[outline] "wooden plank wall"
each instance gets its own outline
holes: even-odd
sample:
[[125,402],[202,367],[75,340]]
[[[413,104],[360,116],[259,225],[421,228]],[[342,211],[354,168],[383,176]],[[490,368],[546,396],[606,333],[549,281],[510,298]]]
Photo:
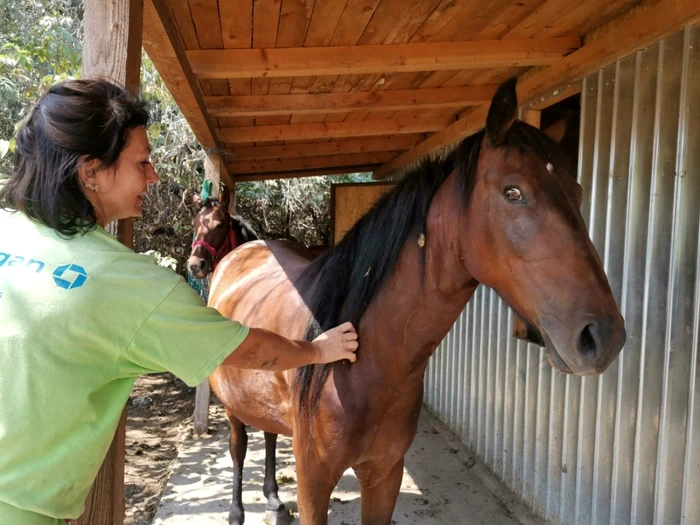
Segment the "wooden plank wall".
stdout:
[[359,183],[331,184],[331,235],[333,246],[337,244],[362,216],[367,213],[376,201],[396,185],[392,182],[382,182],[378,183]]

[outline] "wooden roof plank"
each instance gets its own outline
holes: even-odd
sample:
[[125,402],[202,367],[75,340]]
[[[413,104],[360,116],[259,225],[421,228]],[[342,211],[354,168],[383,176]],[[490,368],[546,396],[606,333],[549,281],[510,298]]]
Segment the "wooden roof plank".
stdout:
[[333,46],[346,45],[353,45],[357,43],[361,37],[374,14],[381,0],[348,0],[347,4],[338,23],[333,34],[329,45]]
[[218,137],[223,143],[234,144],[245,142],[297,140],[308,140],[328,138],[365,137],[398,134],[408,134],[440,131],[454,119],[450,118],[433,118],[431,119],[396,119],[367,123],[362,121],[317,123],[271,126],[258,126],[234,128],[222,128],[216,131]]
[[281,48],[298,47],[303,45],[314,8],[315,0],[282,0],[280,19],[277,35],[276,47]]
[[274,95],[249,95],[217,97],[204,97],[206,107],[211,116],[226,117],[277,115],[293,113],[319,114],[334,113],[346,113],[351,111],[372,109],[395,110],[422,108],[455,108],[486,103],[490,101],[497,86],[492,85],[463,87],[407,90],[337,93]]
[[190,10],[188,0],[169,0],[168,4],[171,7],[172,13],[186,49],[199,49],[199,44],[196,32]]
[[244,49],[252,47],[253,33],[253,0],[227,0],[229,1],[219,3],[219,8],[222,40],[224,48],[235,49]]
[[[259,49],[275,47],[281,9],[281,0],[255,0],[253,7],[253,48]],[[269,94],[270,78],[253,78],[251,84],[251,94]]]
[[513,2],[508,6],[500,11],[489,23],[486,27],[481,30],[476,36],[477,39],[500,39],[515,27],[522,23],[525,19],[544,4],[547,0],[532,0],[527,2]]
[[356,165],[331,168],[325,168],[286,172],[278,172],[251,174],[240,174],[236,175],[236,182],[249,182],[269,180],[310,177],[325,176],[339,174],[362,173],[371,172],[379,166],[379,164],[373,165]]
[[552,64],[578,47],[580,43],[576,37],[555,38],[428,43],[368,46],[349,46],[333,47],[208,50],[192,50],[186,52],[193,70],[199,78],[210,78],[291,77],[305,75],[316,75],[384,73],[395,71],[433,71],[540,65]]
[[323,0],[315,3],[314,8],[304,42],[304,46],[309,47],[314,47],[329,46],[343,14],[348,4],[348,0]]
[[334,168],[352,165],[380,164],[387,162],[396,157],[396,152],[384,152],[333,155],[318,157],[308,157],[277,159],[265,159],[234,161],[229,163],[229,168],[232,173],[239,174],[262,173],[307,170],[323,168]]
[[217,0],[189,0],[190,9],[200,48],[203,49],[221,49],[223,46]]
[[430,41],[444,30],[445,26],[467,6],[474,6],[475,3],[470,0],[442,0],[439,4],[412,37],[410,42],[426,42]]
[[[666,0],[660,3],[653,0],[646,0],[631,16],[611,22],[608,28],[602,28],[595,39],[587,41],[585,46],[551,66],[527,76],[518,84],[518,97],[521,105],[526,105],[555,90],[566,87],[620,59],[648,46],[686,27],[700,21],[700,4],[695,0]],[[409,151],[378,169],[374,177],[381,178],[441,148],[457,142],[483,127],[488,111],[488,104],[475,109],[458,121],[430,137]]]
[[414,35],[439,5],[440,0],[383,0],[370,23],[367,27],[359,42],[360,45],[373,44],[393,44],[408,43]]
[[316,157],[330,155],[364,153],[387,151],[399,151],[408,150],[420,142],[422,135],[407,135],[387,138],[352,139],[333,141],[320,144],[292,144],[268,146],[236,147],[228,149],[231,158],[236,160],[297,157],[311,156]]

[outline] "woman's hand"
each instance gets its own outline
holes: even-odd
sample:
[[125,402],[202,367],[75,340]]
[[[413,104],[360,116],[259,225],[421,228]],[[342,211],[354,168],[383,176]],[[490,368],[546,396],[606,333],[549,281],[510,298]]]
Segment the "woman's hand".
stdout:
[[358,348],[358,336],[354,327],[351,322],[347,322],[325,332],[316,338],[312,343],[319,348],[318,364],[331,363],[340,360],[346,359],[351,362],[355,362],[357,358],[355,352]]

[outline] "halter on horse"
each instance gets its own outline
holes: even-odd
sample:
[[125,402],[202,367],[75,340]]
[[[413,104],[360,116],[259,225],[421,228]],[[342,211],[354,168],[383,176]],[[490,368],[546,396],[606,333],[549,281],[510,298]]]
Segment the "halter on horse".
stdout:
[[195,238],[191,246],[192,251],[188,261],[188,267],[192,275],[199,279],[205,278],[209,273],[213,272],[224,257],[238,246],[246,242],[259,239],[257,235],[251,227],[239,215],[230,215],[224,202],[220,202],[215,198],[208,198],[201,203],[201,207],[193,223]]

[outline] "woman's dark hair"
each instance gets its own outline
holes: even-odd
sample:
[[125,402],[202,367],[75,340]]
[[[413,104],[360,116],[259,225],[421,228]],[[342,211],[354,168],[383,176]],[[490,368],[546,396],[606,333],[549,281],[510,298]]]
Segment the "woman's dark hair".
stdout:
[[130,128],[148,125],[149,115],[144,103],[112,83],[102,80],[83,80],[63,81],[51,87],[36,103],[21,125],[16,141],[13,172],[0,190],[0,208],[20,211],[57,231],[61,236],[70,236],[93,229],[96,223],[95,211],[81,189],[78,170],[83,163],[97,159],[103,169],[114,165],[126,145]]

